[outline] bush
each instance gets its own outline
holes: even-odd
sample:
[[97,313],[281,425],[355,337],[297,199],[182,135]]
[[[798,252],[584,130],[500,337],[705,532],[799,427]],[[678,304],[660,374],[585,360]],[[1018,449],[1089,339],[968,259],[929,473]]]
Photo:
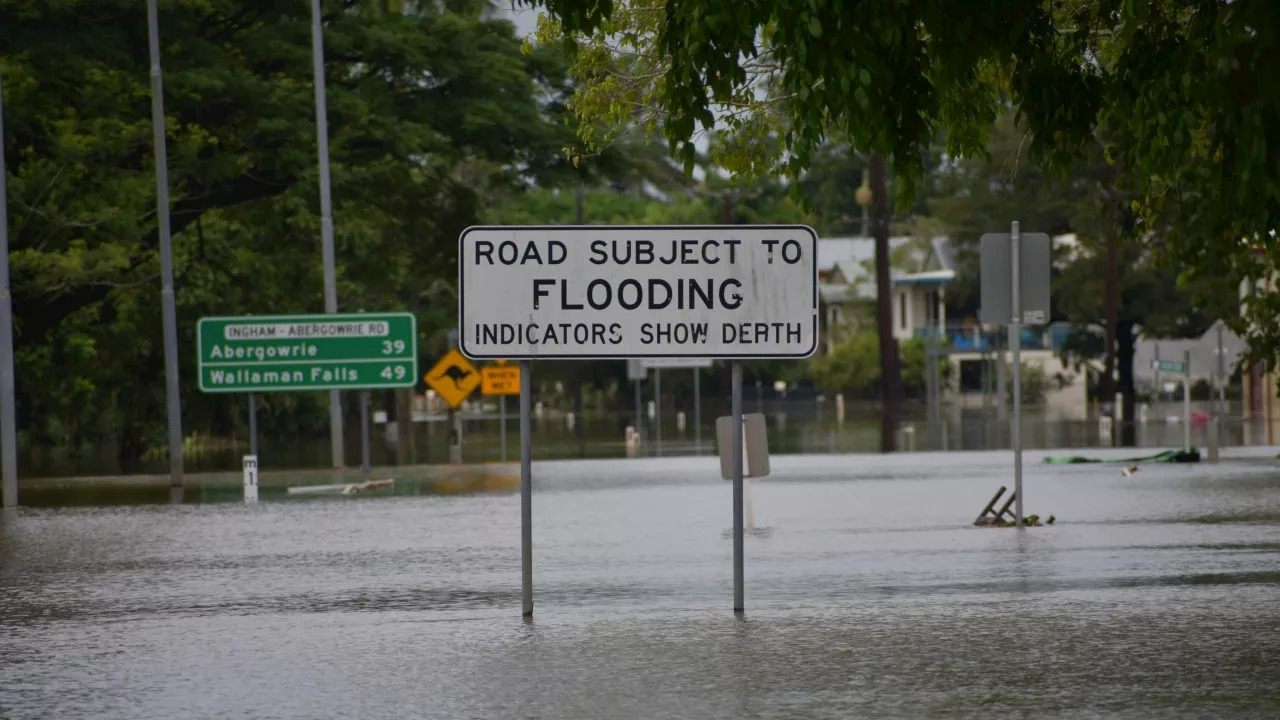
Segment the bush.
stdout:
[[[828,355],[812,360],[812,373],[814,384],[824,392],[833,393],[839,392],[855,398],[876,398],[880,391],[879,335],[872,331],[863,331],[836,345]],[[913,339],[899,343],[900,373],[904,394],[909,397],[923,397],[926,393],[926,359],[924,343]],[[940,360],[941,389],[950,389],[954,373],[953,365]]]

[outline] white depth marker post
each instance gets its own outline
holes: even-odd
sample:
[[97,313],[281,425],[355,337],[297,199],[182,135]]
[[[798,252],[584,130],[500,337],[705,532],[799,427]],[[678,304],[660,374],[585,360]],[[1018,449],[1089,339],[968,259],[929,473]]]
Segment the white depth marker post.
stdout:
[[256,455],[245,455],[243,461],[244,503],[249,504],[258,503],[259,481],[258,459]]
[[500,436],[500,451],[501,462],[506,463],[507,459],[506,406],[505,395],[499,395]]
[[1014,457],[1015,503],[1015,522],[1017,527],[1023,527],[1022,460],[1022,451],[1020,431],[1021,418],[1020,355],[1021,309],[1019,262],[1019,223],[1015,220],[1011,225],[1012,320],[1009,333],[1012,358],[1012,377],[1013,411],[1011,426],[1011,441]]
[[521,518],[522,540],[521,552],[522,562],[522,613],[524,617],[531,617],[533,612],[532,509],[531,486],[531,387],[532,382],[531,361],[521,361],[520,414],[521,448]]
[[744,588],[744,550],[743,529],[744,523],[743,436],[742,381],[742,368],[740,360],[733,360],[731,369],[732,387],[732,398],[731,403],[732,425],[731,435],[732,439],[733,525],[734,579],[734,614],[741,614],[745,611]]

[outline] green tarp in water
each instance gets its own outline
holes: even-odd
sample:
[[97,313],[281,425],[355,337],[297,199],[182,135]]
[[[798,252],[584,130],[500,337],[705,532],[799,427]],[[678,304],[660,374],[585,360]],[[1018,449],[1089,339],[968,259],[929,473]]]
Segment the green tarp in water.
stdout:
[[1195,463],[1200,461],[1200,455],[1197,449],[1192,448],[1188,450],[1171,450],[1145,457],[1118,459],[1102,459],[1080,456],[1044,457],[1043,464],[1080,464],[1103,463]]

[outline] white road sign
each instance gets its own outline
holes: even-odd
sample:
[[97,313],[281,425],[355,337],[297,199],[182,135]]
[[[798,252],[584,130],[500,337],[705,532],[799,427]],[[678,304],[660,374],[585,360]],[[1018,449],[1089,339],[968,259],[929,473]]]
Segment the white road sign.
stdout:
[[810,356],[817,347],[817,235],[806,226],[603,226],[557,227],[471,227],[460,236],[459,320],[462,352],[473,359],[592,358],[798,358]]

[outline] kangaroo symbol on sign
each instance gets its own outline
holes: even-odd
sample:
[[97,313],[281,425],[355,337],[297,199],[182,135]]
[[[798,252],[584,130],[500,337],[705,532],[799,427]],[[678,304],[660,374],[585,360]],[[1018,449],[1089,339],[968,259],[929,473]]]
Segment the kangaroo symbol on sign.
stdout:
[[472,372],[461,368],[455,365],[451,365],[432,379],[439,379],[446,376],[454,381],[456,389],[461,390],[460,381],[473,374]]

